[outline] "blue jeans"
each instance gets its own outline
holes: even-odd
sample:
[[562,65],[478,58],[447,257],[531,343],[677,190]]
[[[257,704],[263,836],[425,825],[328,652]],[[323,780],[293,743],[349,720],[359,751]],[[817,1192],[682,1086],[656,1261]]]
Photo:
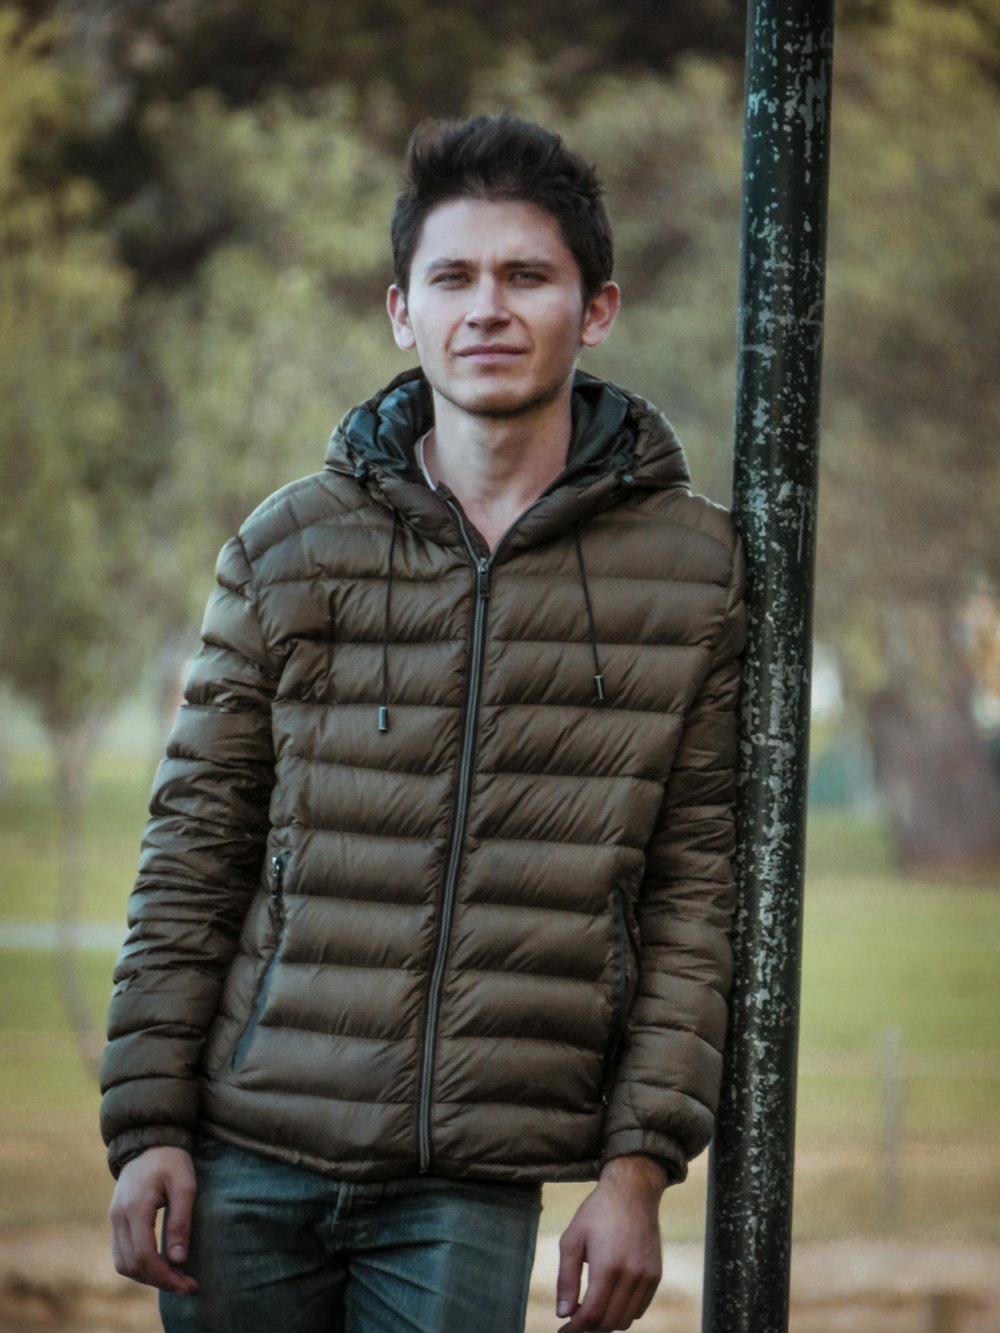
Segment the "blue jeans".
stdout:
[[519,1333],[523,1326],[540,1209],[540,1188],[422,1177],[366,1184],[337,1181],[214,1141],[203,1141],[194,1152],[198,1188],[193,1219],[190,1258],[184,1268],[200,1282],[195,1296],[160,1293],[160,1311],[166,1333],[445,1333]]

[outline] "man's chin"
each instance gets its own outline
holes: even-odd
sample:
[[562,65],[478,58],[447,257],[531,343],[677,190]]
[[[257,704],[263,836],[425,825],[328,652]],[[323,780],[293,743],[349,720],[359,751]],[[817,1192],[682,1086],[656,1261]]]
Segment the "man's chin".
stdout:
[[551,386],[529,393],[499,389],[474,394],[457,396],[451,399],[454,404],[471,415],[494,420],[512,420],[526,416],[546,407],[560,396],[564,389],[563,385]]

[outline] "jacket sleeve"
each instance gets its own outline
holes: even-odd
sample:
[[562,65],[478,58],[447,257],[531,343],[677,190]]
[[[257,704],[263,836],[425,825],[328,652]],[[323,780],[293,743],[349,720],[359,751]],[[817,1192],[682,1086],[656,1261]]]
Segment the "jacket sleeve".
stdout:
[[745,638],[742,553],[737,542],[725,611],[706,677],[688,716],[646,857],[646,871],[637,911],[638,972],[635,994],[608,1099],[603,1160],[636,1153],[654,1156],[665,1166],[671,1183],[685,1179],[688,1161],[708,1145],[719,1097],[732,959],[729,937],[736,903],[733,870],[740,656]]
[[268,813],[274,766],[270,710],[275,681],[253,597],[250,566],[239,538],[224,546],[217,565],[217,584],[204,616],[201,650],[186,681],[185,696],[155,780],[136,884],[129,903],[129,932],[117,962],[101,1074],[103,1131],[112,1172],[149,1146],[189,1146],[199,1107],[196,1073],[206,1032],[213,1018],[250,899],[258,886],[269,824]]

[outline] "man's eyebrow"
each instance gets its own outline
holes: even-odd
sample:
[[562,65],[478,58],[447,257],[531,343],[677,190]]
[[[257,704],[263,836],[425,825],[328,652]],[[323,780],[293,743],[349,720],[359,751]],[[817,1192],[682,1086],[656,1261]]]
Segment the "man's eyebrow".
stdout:
[[512,259],[504,263],[503,267],[510,269],[537,269],[549,271],[554,269],[558,266],[554,261],[541,257],[525,257],[517,259]]
[[430,262],[426,266],[426,271],[430,272],[457,267],[468,267],[471,263],[469,259],[445,257]]
[[[555,269],[557,265],[554,261],[540,257],[521,257],[502,261],[500,267],[507,270],[528,269],[536,269],[550,271]],[[475,261],[467,258],[457,257],[444,257],[432,261],[427,264],[425,270],[428,274],[450,269],[459,268],[465,269],[476,267]]]

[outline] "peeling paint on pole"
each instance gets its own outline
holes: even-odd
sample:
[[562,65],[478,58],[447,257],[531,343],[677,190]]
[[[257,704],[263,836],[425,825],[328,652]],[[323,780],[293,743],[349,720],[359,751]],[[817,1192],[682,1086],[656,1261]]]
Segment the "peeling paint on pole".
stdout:
[[736,969],[722,1098],[711,1162],[703,1333],[786,1333],[788,1312],[813,582],[833,22],[833,0],[752,0],[749,6],[734,510],[747,552],[749,633],[741,723],[738,874],[741,900],[735,933]]

